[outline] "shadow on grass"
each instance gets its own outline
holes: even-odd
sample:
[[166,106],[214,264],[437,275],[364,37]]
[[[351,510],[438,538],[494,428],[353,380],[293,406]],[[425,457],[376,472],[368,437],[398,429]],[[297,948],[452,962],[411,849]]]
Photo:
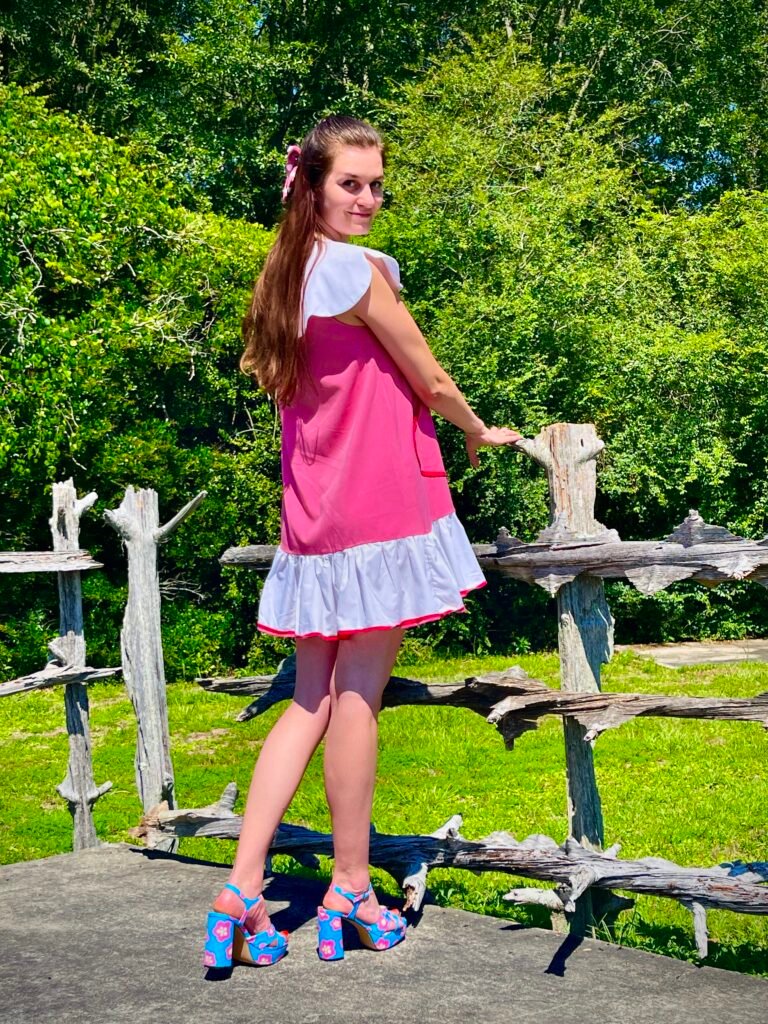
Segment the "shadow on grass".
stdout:
[[658,924],[646,920],[636,914],[624,921],[620,920],[611,929],[601,924],[596,931],[595,938],[629,948],[637,949],[689,962],[697,966],[713,967],[760,977],[768,977],[768,959],[765,948],[749,942],[739,943],[718,943],[710,940],[708,956],[704,960],[699,959],[695,942],[692,933],[681,927]]

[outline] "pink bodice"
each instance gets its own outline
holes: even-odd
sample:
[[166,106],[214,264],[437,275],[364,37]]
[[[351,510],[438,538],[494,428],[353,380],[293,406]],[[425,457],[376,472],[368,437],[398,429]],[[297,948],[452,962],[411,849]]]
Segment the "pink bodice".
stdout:
[[281,549],[293,554],[327,554],[358,545],[429,533],[435,520],[454,511],[431,414],[369,328],[344,324],[333,317],[310,316],[305,336],[311,382],[303,386],[290,406],[281,408],[283,497]]

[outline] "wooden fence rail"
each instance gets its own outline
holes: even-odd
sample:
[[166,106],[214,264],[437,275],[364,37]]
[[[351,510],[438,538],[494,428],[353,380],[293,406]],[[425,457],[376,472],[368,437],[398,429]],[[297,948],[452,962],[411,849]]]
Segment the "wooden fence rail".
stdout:
[[[529,545],[501,530],[495,544],[473,545],[482,567],[544,587],[556,600],[562,688],[554,690],[515,667],[452,684],[431,684],[393,676],[384,693],[384,707],[407,704],[466,707],[484,716],[501,734],[508,748],[546,715],[560,715],[564,729],[569,837],[562,846],[548,836],[531,836],[521,842],[503,831],[472,843],[460,836],[458,814],[429,836],[372,836],[371,862],[390,871],[404,886],[408,905],[418,907],[425,896],[428,869],[437,865],[501,871],[556,883],[556,889],[516,888],[506,895],[511,902],[542,905],[580,932],[598,916],[610,918],[633,902],[612,892],[613,888],[672,897],[692,911],[699,955],[707,955],[706,910],[711,907],[768,914],[768,864],[734,862],[709,868],[683,867],[659,858],[619,861],[618,846],[603,851],[604,830],[593,760],[594,741],[605,731],[641,716],[753,721],[768,727],[768,692],[750,700],[601,693],[599,672],[612,655],[613,621],[604,595],[604,578],[624,578],[648,595],[682,579],[695,579],[714,585],[728,579],[752,579],[768,586],[768,541],[749,541],[703,522],[695,511],[662,542],[624,542],[595,519],[596,458],[604,445],[590,424],[555,424],[516,446],[548,472],[551,524]],[[121,639],[122,669],[137,718],[136,783],[145,812],[136,834],[154,848],[173,849],[182,835],[237,837],[242,820],[233,811],[236,789],[232,783],[213,806],[194,809],[175,809],[175,783],[171,758],[161,634],[157,547],[205,498],[203,491],[161,527],[156,492],[129,488],[119,508],[104,513],[127,547],[129,588]],[[91,761],[87,684],[119,673],[120,668],[94,669],[85,664],[80,572],[101,567],[79,545],[79,518],[96,500],[95,493],[78,500],[71,480],[53,486],[52,552],[0,552],[0,573],[57,572],[59,585],[60,635],[49,645],[52,657],[42,670],[0,684],[0,696],[63,684],[70,749],[67,776],[57,789],[67,801],[74,820],[74,849],[99,845],[90,811],[112,783],[95,784]],[[295,660],[286,658],[275,676],[197,680],[204,688],[254,697],[237,718],[243,722],[293,695]],[[316,854],[332,852],[331,837],[285,823],[276,834],[271,852],[289,852],[304,864],[316,864]],[[266,546],[227,549],[219,560],[226,565],[267,568],[277,549]]]
[[[532,835],[520,842],[507,832],[496,832],[480,840],[467,840],[460,834],[461,816],[456,815],[430,835],[390,835],[371,831],[370,863],[387,871],[403,886],[407,907],[418,910],[425,896],[427,871],[434,867],[461,868],[477,872],[492,871],[557,883],[554,890],[530,888],[512,889],[504,898],[516,904],[537,904],[572,923],[577,920],[577,902],[592,886],[602,894],[602,914],[609,917],[633,906],[633,901],[612,892],[616,889],[674,899],[692,912],[699,956],[707,957],[706,909],[723,909],[752,914],[768,915],[768,863],[731,862],[708,868],[683,867],[663,858],[649,857],[631,861],[618,859],[619,846],[596,852],[570,839],[560,846],[549,836]],[[144,817],[134,834],[152,846],[174,836],[237,839],[243,819],[232,812],[238,788],[231,782],[215,805],[197,809],[173,810],[160,806]],[[333,835],[290,824],[280,824],[270,847],[270,854],[289,854],[307,865],[318,855],[333,856]]]
[[[768,692],[753,698],[698,697],[620,693],[571,694],[555,689],[529,676],[517,665],[506,669],[454,683],[428,683],[396,676],[391,677],[385,689],[382,704],[384,708],[407,705],[464,707],[481,715],[500,732],[508,749],[512,749],[517,738],[528,730],[537,728],[541,718],[551,714],[576,718],[585,728],[584,741],[592,744],[604,732],[639,717],[663,717],[731,721],[753,721],[768,728]],[[200,677],[197,684],[208,691],[257,696],[235,719],[243,722],[263,713],[275,704],[292,697],[295,680],[295,657],[284,660],[276,675],[249,677]]]
[[[768,540],[757,542],[735,537],[723,528],[707,525],[695,511],[662,542],[622,542],[616,530],[609,530],[595,519],[596,459],[604,446],[591,424],[558,424],[546,428],[534,439],[523,439],[515,446],[547,470],[550,499],[550,524],[532,544],[524,544],[502,529],[494,545],[473,545],[482,567],[544,587],[556,600],[562,689],[554,691],[516,669],[447,686],[393,678],[385,691],[384,706],[402,703],[445,704],[468,707],[484,715],[501,732],[508,747],[545,714],[558,714],[563,718],[569,839],[564,848],[582,862],[594,856],[603,859],[604,829],[593,759],[594,742],[601,733],[639,716],[656,715],[672,717],[754,721],[768,726],[768,694],[745,700],[653,696],[640,694],[602,694],[600,684],[601,666],[612,658],[613,622],[604,593],[604,578],[625,578],[644,594],[652,594],[682,579],[697,579],[714,586],[725,580],[751,578],[768,586]],[[597,917],[617,911],[618,902],[599,891],[617,884],[622,871],[613,860],[613,873],[578,869],[578,882],[571,885],[564,900],[546,890],[515,889],[514,901],[536,903],[567,914],[572,930],[582,931]],[[198,679],[207,688],[258,695],[238,716],[242,722],[292,694],[292,665],[287,661],[275,677],[254,677],[246,683],[242,680]],[[712,906],[704,869],[672,866],[676,872],[693,872],[687,878],[693,887],[676,895],[669,889],[658,894],[676,897],[693,912],[699,951],[706,949],[706,906]],[[220,561],[225,565],[265,568],[271,563],[275,548],[263,545],[225,550]],[[766,865],[752,865],[738,883],[749,886],[751,912],[766,913]],[[157,828],[173,830],[175,820],[187,827],[201,811],[181,812],[177,820],[156,808],[151,823],[144,819],[150,837]],[[518,873],[543,878],[547,875],[518,869]],[[558,844],[544,836],[548,851]],[[718,877],[728,866],[713,869]],[[591,905],[594,887],[598,905]]]

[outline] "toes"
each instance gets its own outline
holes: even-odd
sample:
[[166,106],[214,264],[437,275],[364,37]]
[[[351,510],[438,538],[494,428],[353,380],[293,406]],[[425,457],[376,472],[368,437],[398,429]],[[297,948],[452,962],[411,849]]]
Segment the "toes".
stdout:
[[400,929],[404,923],[404,919],[398,910],[387,908],[381,908],[381,913],[380,920],[382,923],[385,931],[394,931]]

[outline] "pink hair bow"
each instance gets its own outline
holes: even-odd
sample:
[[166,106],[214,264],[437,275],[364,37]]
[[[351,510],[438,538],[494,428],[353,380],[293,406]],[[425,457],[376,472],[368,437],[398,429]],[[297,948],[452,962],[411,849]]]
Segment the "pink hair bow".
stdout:
[[287,150],[285,166],[285,178],[282,191],[282,203],[286,202],[292,188],[301,152],[300,146],[296,145],[290,145]]

